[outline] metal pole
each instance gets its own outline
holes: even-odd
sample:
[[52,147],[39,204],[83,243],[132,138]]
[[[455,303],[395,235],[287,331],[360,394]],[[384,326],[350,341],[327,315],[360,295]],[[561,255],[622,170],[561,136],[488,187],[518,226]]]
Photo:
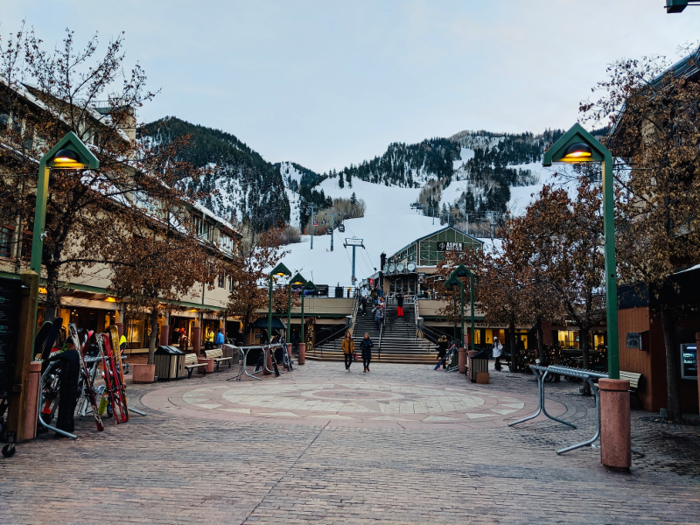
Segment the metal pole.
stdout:
[[302,292],[301,290],[302,295],[301,302],[301,318],[300,339],[300,343],[301,343],[305,344],[304,333],[304,289],[302,286]]
[[269,300],[268,323],[268,342],[271,341],[271,336],[272,314],[272,306],[273,284],[273,276],[274,275],[270,274],[269,293]]
[[352,277],[351,281],[353,285],[354,285],[356,281],[355,274],[356,253],[356,246],[353,245],[352,248],[353,248],[352,253],[353,251],[352,262]]
[[334,247],[334,218],[335,214],[331,214],[331,241],[330,250],[333,251]]
[[[46,209],[48,193],[48,188],[50,176],[50,170],[46,166],[45,160],[41,159],[39,167],[37,192],[36,196],[35,213],[30,267],[38,276],[38,283],[40,286],[41,278],[41,271],[43,247],[43,235],[45,227]],[[36,324],[39,300],[37,287],[37,294],[34,300],[34,306],[33,311],[28,320],[31,324],[32,330],[32,342],[36,336]]]
[[614,213],[614,199],[612,169],[612,154],[607,152],[602,166],[604,228],[605,240],[606,301],[607,317],[608,373],[609,379],[619,379],[619,354],[617,296]]
[[470,342],[471,350],[474,351],[475,328],[474,323],[474,277],[470,275],[470,290],[471,312],[471,335]]
[[464,329],[464,287],[463,283],[461,279],[459,279],[460,285],[460,292],[461,314],[461,340],[459,348],[463,348],[464,342],[464,334],[465,336]]
[[292,291],[291,284],[291,279],[288,285],[288,323],[287,327],[285,341],[290,343],[291,339],[291,289]]

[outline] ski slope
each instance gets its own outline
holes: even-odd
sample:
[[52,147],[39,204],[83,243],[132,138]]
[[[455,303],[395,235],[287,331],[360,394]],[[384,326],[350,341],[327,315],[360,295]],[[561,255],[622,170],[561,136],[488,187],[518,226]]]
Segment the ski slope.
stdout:
[[342,234],[336,229],[334,235],[334,252],[330,251],[331,235],[315,236],[313,250],[310,249],[310,236],[304,235],[301,243],[291,244],[285,248],[291,251],[281,261],[293,272],[300,271],[305,278],[310,279],[316,284],[351,286],[352,266],[352,248],[343,248],[344,238],[357,237],[363,239],[366,250],[358,248],[356,252],[356,275],[358,281],[371,275],[380,268],[380,256],[383,251],[388,257],[415,240],[443,228],[436,219],[433,226],[432,218],[422,216],[418,211],[410,209],[410,204],[417,201],[420,189],[391,187],[353,179],[351,189],[346,182],[344,189],[338,188],[338,178],[324,180],[319,186],[328,195],[334,198],[350,198],[353,192],[366,203],[365,217],[344,221],[346,231]]

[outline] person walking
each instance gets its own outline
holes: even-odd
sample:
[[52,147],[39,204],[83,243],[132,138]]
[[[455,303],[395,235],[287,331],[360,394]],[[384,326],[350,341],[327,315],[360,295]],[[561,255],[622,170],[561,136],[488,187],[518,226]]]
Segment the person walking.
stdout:
[[492,354],[495,359],[495,370],[501,371],[501,365],[500,360],[502,353],[503,348],[497,337],[494,337],[492,350]]
[[365,373],[370,371],[369,367],[372,355],[372,351],[373,343],[369,335],[369,333],[365,333],[364,337],[360,344],[363,362],[364,370]]
[[346,372],[349,372],[355,351],[355,346],[350,332],[346,332],[345,338],[343,340],[342,344],[342,348],[344,355]]
[[398,317],[404,317],[404,313],[403,309],[404,303],[404,298],[403,294],[400,292],[396,295],[397,301],[397,313]]
[[180,337],[178,341],[178,345],[179,345],[181,351],[187,353],[189,346],[189,341],[184,328],[180,328]]
[[362,316],[364,316],[366,315],[367,305],[367,300],[366,296],[363,295],[360,300],[360,304],[362,312]]
[[382,320],[383,316],[383,309],[378,306],[375,309],[374,314],[374,318],[377,330],[380,330]]
[[[438,362],[440,362],[445,356],[447,352],[448,346],[447,336],[443,335],[438,339],[437,349],[438,351]],[[442,368],[445,369],[447,364],[443,362]]]
[[225,342],[224,333],[223,334],[223,329],[219,329],[215,341],[216,347],[220,348]]

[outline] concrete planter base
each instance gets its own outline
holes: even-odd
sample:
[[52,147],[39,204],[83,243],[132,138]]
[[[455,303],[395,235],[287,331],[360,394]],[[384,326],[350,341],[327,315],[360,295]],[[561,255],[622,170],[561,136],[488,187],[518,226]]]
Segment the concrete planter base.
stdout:
[[206,363],[207,366],[202,370],[201,366],[200,368],[200,372],[213,373],[214,371],[215,363],[214,359],[205,358],[199,357],[198,360],[199,363]]
[[134,364],[131,365],[133,377],[132,378],[133,383],[140,384],[154,383],[155,373],[155,364],[151,365],[145,364]]

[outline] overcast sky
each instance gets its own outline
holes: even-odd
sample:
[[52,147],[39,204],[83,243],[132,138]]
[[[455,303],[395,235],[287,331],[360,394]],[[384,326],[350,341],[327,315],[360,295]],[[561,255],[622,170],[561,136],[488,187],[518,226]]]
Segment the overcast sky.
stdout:
[[150,89],[162,89],[157,98],[140,112],[140,119],[147,122],[169,115],[232,133],[272,162],[292,160],[320,172],[358,162],[382,153],[391,141],[416,142],[435,136],[448,136],[465,129],[517,132],[569,127],[577,120],[578,103],[590,95],[590,88],[606,77],[605,66],[618,59],[659,53],[677,61],[679,45],[700,39],[700,9],[691,7],[679,15],[666,15],[663,0],[260,0],[182,1],[178,0],[60,1],[0,0],[0,36],[17,31],[23,18],[47,43],[61,42],[66,26],[76,31],[76,41],[83,43],[97,30],[103,42],[125,30],[128,62],[139,61],[148,74]]

